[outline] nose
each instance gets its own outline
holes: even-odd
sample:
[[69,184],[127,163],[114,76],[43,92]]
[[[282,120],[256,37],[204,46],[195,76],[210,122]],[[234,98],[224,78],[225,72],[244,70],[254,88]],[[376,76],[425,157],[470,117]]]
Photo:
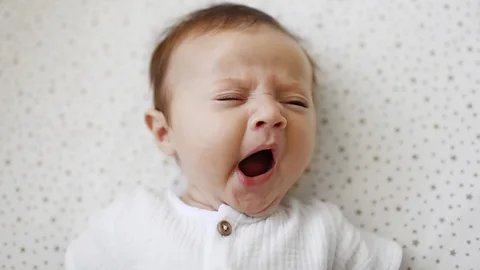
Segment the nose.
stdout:
[[282,114],[279,106],[276,102],[272,101],[261,102],[263,104],[258,104],[258,108],[255,113],[251,118],[252,119],[250,125],[252,129],[270,128],[281,129],[283,130],[287,124],[287,120]]

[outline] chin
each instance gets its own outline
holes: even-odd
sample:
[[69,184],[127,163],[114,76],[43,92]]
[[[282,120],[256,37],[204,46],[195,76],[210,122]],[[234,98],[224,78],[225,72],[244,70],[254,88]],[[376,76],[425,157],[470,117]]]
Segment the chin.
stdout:
[[273,213],[276,209],[278,205],[279,204],[276,204],[264,209],[259,212],[254,212],[250,213],[246,212],[244,214],[251,217],[256,218],[260,218],[267,217]]
[[255,194],[253,199],[247,195],[247,198],[242,198],[246,195],[244,193],[242,197],[235,197],[235,201],[237,202],[236,206],[237,211],[241,212],[248,216],[253,217],[264,217],[268,216],[274,212],[282,198],[283,197],[273,197],[272,199],[266,200],[267,198],[259,196]]

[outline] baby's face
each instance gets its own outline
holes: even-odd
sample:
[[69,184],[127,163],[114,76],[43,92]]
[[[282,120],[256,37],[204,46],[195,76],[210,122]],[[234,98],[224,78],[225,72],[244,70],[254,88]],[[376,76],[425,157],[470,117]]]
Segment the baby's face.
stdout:
[[[307,57],[295,40],[280,32],[266,26],[261,26],[242,30],[232,30],[189,38],[178,47],[172,56],[166,79],[166,85],[171,93],[170,107],[171,127],[168,132],[168,137],[179,160],[182,170],[189,182],[190,190],[194,190],[211,205],[227,204],[238,210],[251,216],[265,215],[275,208],[286,193],[299,178],[311,161],[314,145],[316,125],[314,104],[312,94],[312,69]],[[251,154],[265,149],[266,150],[248,158]]]

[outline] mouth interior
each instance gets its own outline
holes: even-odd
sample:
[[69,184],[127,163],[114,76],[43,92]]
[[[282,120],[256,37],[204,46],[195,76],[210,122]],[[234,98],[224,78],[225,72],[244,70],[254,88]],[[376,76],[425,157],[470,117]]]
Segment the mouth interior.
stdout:
[[274,164],[273,152],[269,149],[263,150],[255,153],[242,160],[239,164],[239,168],[243,174],[249,177],[253,177],[261,175],[267,172],[273,168]]

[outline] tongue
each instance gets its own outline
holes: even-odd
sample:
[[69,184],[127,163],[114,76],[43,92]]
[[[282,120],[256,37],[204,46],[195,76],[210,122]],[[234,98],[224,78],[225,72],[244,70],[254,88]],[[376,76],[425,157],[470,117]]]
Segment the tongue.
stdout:
[[265,173],[271,169],[273,165],[273,158],[271,150],[264,150],[256,153],[248,157],[239,163],[239,167],[243,174],[249,177],[254,177]]

